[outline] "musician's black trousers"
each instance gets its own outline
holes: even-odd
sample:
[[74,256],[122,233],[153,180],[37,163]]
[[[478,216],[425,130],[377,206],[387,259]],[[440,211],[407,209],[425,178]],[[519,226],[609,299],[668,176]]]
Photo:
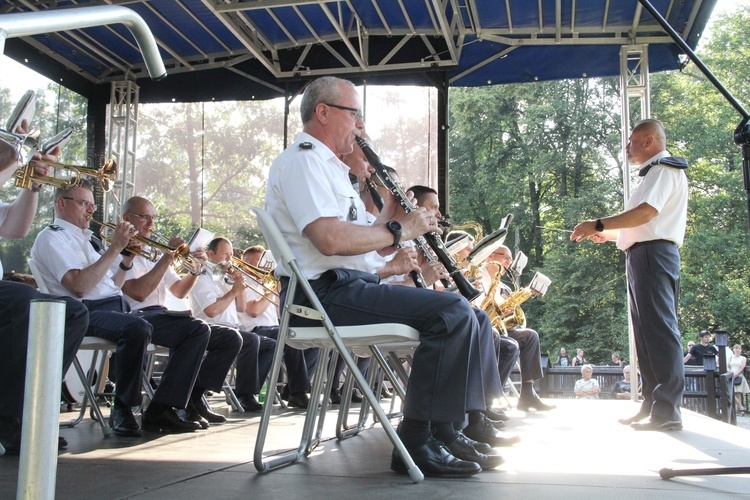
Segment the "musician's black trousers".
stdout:
[[0,390],[0,417],[22,418],[23,408],[28,340],[30,301],[34,299],[63,299],[66,303],[63,354],[63,376],[68,369],[85,335],[88,322],[88,311],[80,301],[66,297],[59,297],[42,293],[30,286],[20,283],[0,280],[0,379],[2,386]]
[[253,332],[240,331],[243,341],[242,349],[237,357],[237,364],[235,393],[239,396],[247,396],[259,394],[261,388],[267,377],[273,363],[273,359],[276,343],[274,339],[269,336],[263,336]]
[[520,356],[519,361],[521,373],[521,381],[526,382],[533,381],[543,378],[543,372],[541,364],[541,357],[539,335],[535,330],[517,327],[509,330],[507,335],[517,342],[520,349]]
[[[415,352],[403,414],[414,420],[441,422],[462,422],[467,411],[485,409],[487,402],[499,396],[501,388],[493,354],[492,334],[489,319],[485,313],[473,310],[466,299],[456,294],[403,286],[381,285],[376,275],[357,271],[335,269],[325,273],[311,284],[334,325],[354,325],[395,322],[409,325],[420,332],[420,343]],[[309,305],[300,287],[294,300],[296,304]]]
[[677,314],[677,309],[680,269],[680,258],[677,246],[670,242],[660,240],[639,245],[627,251],[626,261],[631,312],[639,367],[643,382],[643,400],[641,412],[663,420],[681,420],[680,406],[684,387],[684,368]]
[[129,308],[121,296],[114,296],[107,299],[84,301],[90,312],[88,336],[101,337],[117,344],[116,353],[116,395],[127,406],[138,406],[141,402],[141,382],[143,362],[147,347],[150,342],[170,349],[170,357],[154,397],[155,402],[178,408],[185,408],[198,374],[209,339],[210,329],[207,323],[194,317],[169,315],[159,310],[140,311],[128,313]]

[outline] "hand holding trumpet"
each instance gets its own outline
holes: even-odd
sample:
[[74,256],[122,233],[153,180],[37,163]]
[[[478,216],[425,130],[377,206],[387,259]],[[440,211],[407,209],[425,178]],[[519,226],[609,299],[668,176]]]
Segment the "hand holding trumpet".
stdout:
[[112,234],[110,244],[112,246],[119,252],[127,248],[131,240],[136,234],[136,229],[132,224],[126,221],[120,221],[115,227]]

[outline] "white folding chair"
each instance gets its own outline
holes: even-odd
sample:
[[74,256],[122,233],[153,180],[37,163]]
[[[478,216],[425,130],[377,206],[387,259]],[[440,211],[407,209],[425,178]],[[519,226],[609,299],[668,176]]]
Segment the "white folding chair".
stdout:
[[[107,353],[115,349],[117,345],[102,338],[86,336],[83,340],[78,351],[92,351],[92,356],[89,368],[88,375],[84,372],[77,356],[73,358],[73,366],[82,386],[84,392],[80,411],[77,418],[60,424],[62,426],[72,427],[80,423],[84,416],[89,402],[91,406],[92,416],[99,424],[105,437],[111,436],[112,430],[106,423],[97,402],[96,397],[92,389],[94,378],[98,375],[97,380],[98,384],[97,394],[103,390],[107,363]],[[36,263],[33,259],[28,259],[28,265],[40,291],[44,293],[49,293]]]
[[[314,347],[322,349],[320,359],[327,359],[326,354],[333,349],[342,357],[389,438],[407,466],[412,481],[419,482],[424,476],[411,458],[348,350],[367,349],[378,344],[393,344],[401,342],[416,342],[419,338],[419,332],[409,326],[401,324],[380,324],[338,327],[334,326],[309,283],[302,273],[292,252],[272,218],[262,209],[253,207],[263,234],[275,257],[292,271],[285,300],[282,304],[278,342],[271,371],[269,387],[275,387],[280,369],[284,344],[300,349]],[[297,462],[312,451],[317,444],[319,436],[313,439],[313,429],[319,412],[323,415],[327,408],[327,393],[319,410],[318,402],[323,395],[324,379],[330,377],[331,370],[326,370],[326,362],[320,362],[317,368],[299,447],[296,451],[266,459],[263,452],[274,400],[266,397],[255,447],[254,463],[258,472],[266,472],[282,466]],[[309,320],[321,321],[322,327],[291,327],[289,323],[293,314]],[[297,286],[301,287],[312,307],[292,304]]]

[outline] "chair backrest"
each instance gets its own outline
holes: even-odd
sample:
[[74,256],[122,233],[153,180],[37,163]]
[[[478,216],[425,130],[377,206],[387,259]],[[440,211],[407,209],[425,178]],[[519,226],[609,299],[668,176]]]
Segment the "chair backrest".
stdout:
[[28,261],[29,269],[35,280],[38,288],[41,292],[45,293],[49,293],[49,291],[45,284],[40,271],[37,264],[31,257]]
[[261,229],[267,241],[267,243],[271,248],[273,254],[277,259],[281,259],[285,266],[295,259],[291,249],[283,237],[275,222],[266,211],[258,207],[250,207],[256,215]]

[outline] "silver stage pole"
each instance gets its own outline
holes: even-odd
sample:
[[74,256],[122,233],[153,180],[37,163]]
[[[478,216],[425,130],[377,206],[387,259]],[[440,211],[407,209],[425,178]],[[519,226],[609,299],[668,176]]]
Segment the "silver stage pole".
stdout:
[[59,430],[60,392],[62,380],[62,366],[66,304],[63,300],[51,299],[36,299],[31,301],[23,419],[17,493],[17,500],[30,499],[55,499],[56,474]]

